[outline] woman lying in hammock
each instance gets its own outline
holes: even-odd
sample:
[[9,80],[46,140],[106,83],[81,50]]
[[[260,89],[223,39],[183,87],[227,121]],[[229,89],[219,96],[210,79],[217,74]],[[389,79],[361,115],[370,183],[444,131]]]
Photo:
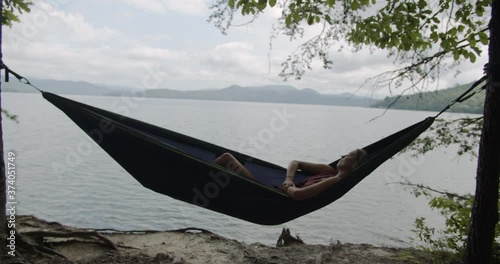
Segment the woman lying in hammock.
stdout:
[[[334,185],[346,176],[363,162],[367,156],[367,152],[361,149],[356,149],[343,156],[339,161],[336,168],[333,167],[327,164],[318,164],[295,160],[291,161],[287,169],[286,177],[281,189],[292,198],[296,200],[303,200],[318,195],[326,189]],[[225,167],[235,172],[247,177],[254,178],[252,174],[233,156],[229,153],[225,153],[214,160],[214,163]],[[302,183],[295,185],[293,181],[295,174],[299,169],[302,171],[315,175],[309,177]]]

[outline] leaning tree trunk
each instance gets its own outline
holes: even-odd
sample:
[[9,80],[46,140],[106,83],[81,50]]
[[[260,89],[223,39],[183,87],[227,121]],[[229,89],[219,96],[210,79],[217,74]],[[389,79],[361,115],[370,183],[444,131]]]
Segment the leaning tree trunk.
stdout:
[[[6,189],[5,166],[3,152],[3,142],[2,117],[0,112],[0,238],[2,242],[0,245],[1,249],[0,250],[0,255],[1,253],[0,260],[4,257],[6,253],[6,233],[7,229],[6,222]],[[0,66],[3,66],[2,43],[2,31],[3,19],[0,15]],[[0,0],[0,11],[3,10],[3,0]],[[1,108],[1,81],[0,83],[0,110]],[[1,78],[1,72],[0,74],[0,80]]]
[[500,59],[500,0],[493,0],[492,5],[490,27],[489,60],[488,69],[489,74],[484,109],[484,121],[480,143],[479,151],[475,197],[472,210],[471,221],[464,258],[464,263],[470,264],[483,263],[488,263],[491,261],[493,244],[495,231],[495,227],[498,221],[498,199],[500,168]]

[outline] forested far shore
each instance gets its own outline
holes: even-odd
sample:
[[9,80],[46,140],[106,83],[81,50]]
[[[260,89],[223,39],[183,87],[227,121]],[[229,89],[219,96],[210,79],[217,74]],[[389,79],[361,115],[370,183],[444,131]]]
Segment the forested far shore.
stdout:
[[[411,95],[395,96],[387,97],[382,100],[377,101],[372,104],[371,107],[380,108],[388,108],[394,101],[395,103],[390,108],[395,109],[399,109],[423,111],[440,111],[464,92],[471,87],[472,83],[470,83],[446,89],[420,93]],[[466,101],[454,105],[447,111],[452,112],[482,114],[484,107],[484,99],[485,93],[483,91],[478,94],[470,98]]]

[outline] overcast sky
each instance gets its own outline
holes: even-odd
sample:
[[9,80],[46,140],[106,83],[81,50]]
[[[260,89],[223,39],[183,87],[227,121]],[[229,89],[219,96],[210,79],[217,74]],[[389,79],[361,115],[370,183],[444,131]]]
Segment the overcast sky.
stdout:
[[[272,22],[279,14],[279,10],[269,10],[251,25],[231,29],[227,35],[223,35],[211,24],[206,21],[210,13],[208,6],[210,1],[200,0],[84,0],[61,0],[35,1],[32,12],[21,16],[21,23],[17,23],[11,28],[4,28],[3,43],[4,63],[25,76],[37,78],[80,81],[117,86],[142,87],[145,76],[153,72],[160,82],[152,88],[166,88],[184,90],[221,88],[234,84],[245,86],[283,84],[283,80],[278,75],[285,57],[296,48],[299,42],[291,43],[284,37],[275,40],[270,55],[271,65],[268,58]],[[370,53],[367,49],[354,53],[346,49],[341,52],[331,52],[334,63],[333,70],[324,70],[318,64],[299,81],[290,80],[286,83],[299,88],[312,88],[322,93],[338,93],[356,90],[366,79],[384,70],[394,69],[393,59],[386,56],[384,50]],[[487,53],[483,52],[476,64],[462,63],[459,68],[461,74],[456,76],[454,71],[443,72],[438,86],[444,88],[473,81],[482,76],[482,68],[487,59]],[[359,93],[365,96],[370,91],[368,87]],[[309,37],[318,29],[311,28]]]

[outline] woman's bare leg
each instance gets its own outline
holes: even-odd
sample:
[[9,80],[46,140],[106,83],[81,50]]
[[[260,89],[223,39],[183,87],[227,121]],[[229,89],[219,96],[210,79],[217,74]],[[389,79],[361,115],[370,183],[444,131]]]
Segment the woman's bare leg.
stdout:
[[225,153],[220,156],[214,160],[214,163],[224,167],[234,172],[247,177],[254,178],[252,174],[232,155],[229,153]]

